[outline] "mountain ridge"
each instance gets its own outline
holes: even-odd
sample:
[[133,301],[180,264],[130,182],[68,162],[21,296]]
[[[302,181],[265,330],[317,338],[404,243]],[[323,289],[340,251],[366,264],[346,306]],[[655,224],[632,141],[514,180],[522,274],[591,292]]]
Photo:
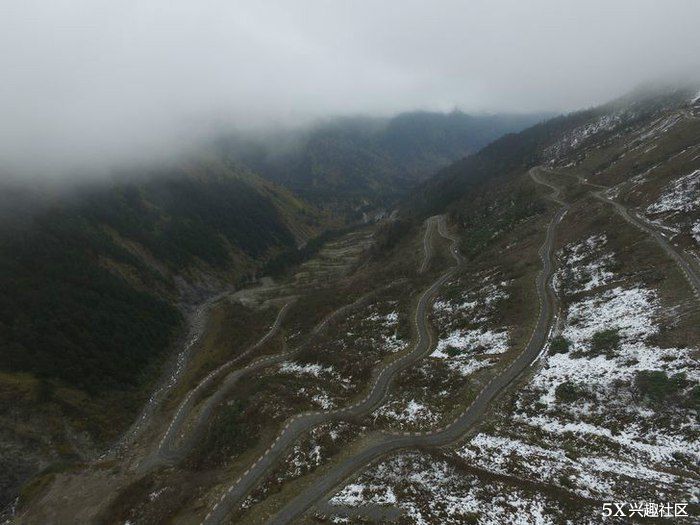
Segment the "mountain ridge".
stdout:
[[474,152],[504,133],[524,128],[544,118],[545,114],[519,115],[500,114],[492,115],[472,115],[456,111],[449,113],[418,111],[399,114],[393,117],[340,117],[312,125],[307,128],[290,132],[277,139],[279,146],[265,144],[263,139],[258,141],[235,136],[219,140],[218,150],[267,178],[286,187],[312,203],[325,208],[339,208],[351,217],[358,218],[358,210],[387,206],[406,193],[410,188],[429,176],[437,169]]

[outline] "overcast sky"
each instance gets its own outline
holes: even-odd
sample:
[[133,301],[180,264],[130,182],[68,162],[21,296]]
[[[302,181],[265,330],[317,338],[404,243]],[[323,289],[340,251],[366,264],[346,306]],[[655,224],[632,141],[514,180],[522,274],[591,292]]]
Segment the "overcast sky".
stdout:
[[193,0],[1,0],[0,5],[0,166],[25,166],[37,171],[88,161],[107,161],[170,154],[196,140],[214,122],[239,126],[288,124],[321,116],[341,114],[388,114],[417,108],[447,110],[457,107],[466,111],[512,111],[571,110],[606,101],[647,80],[700,72],[700,1],[690,0],[425,0],[281,0],[277,1]]

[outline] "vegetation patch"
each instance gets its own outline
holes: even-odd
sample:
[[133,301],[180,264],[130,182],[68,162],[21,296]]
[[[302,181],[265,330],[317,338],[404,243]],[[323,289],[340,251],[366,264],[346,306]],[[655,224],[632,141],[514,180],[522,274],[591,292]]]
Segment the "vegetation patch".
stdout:
[[610,356],[619,349],[620,337],[617,329],[609,329],[603,331],[597,332],[592,336],[591,343],[591,353],[594,355],[603,355]]
[[586,396],[585,393],[580,387],[573,383],[567,381],[558,385],[555,390],[555,396],[558,402],[563,403],[573,403]]
[[570,348],[570,344],[568,340],[560,335],[553,338],[553,339],[550,345],[550,352],[553,354],[563,354],[568,353]]
[[588,351],[579,351],[572,353],[572,356],[577,358],[584,357],[590,358],[602,355],[609,359],[613,357],[619,349],[621,339],[618,329],[606,329],[594,333],[590,341],[590,346]]
[[[678,398],[680,393],[688,384],[685,373],[681,373],[675,374],[669,377],[666,372],[660,371],[645,370],[637,372],[634,382],[635,390],[644,398],[655,404],[658,404],[674,398]],[[691,399],[693,395],[698,396],[698,392],[692,392]]]

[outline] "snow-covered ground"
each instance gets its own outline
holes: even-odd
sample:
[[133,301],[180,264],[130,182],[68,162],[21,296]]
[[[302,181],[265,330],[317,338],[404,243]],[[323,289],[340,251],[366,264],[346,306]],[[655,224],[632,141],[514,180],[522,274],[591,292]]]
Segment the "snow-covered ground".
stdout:
[[456,330],[450,333],[445,337],[440,339],[435,350],[429,357],[444,360],[451,369],[458,371],[462,375],[467,376],[477,370],[495,364],[495,359],[483,359],[482,356],[504,353],[508,348],[508,335],[507,331],[497,332],[482,328],[470,330]]
[[405,345],[405,341],[398,336],[399,314],[393,310],[385,314],[373,313],[365,319],[364,324],[373,324],[373,330],[376,334],[377,339],[376,343],[381,350],[382,354],[394,353],[402,349]]
[[665,190],[655,202],[648,206],[646,212],[650,215],[664,213],[686,213],[694,210],[700,208],[700,169],[699,169],[677,179]]
[[545,156],[554,162],[565,155],[572,150],[582,145],[588,140],[601,133],[612,131],[628,118],[629,116],[622,112],[603,115],[588,123],[578,127],[565,134],[559,141],[545,150]]
[[654,141],[659,137],[664,135],[683,119],[683,114],[679,112],[673,112],[673,113],[659,117],[648,125],[642,128],[633,142],[645,142]]
[[700,102],[700,91],[699,91],[691,98],[690,103],[692,104],[696,104]]
[[[501,301],[509,297],[508,288],[511,282],[500,278],[498,274],[498,268],[494,267],[491,270],[461,277],[447,287],[458,291],[456,296],[448,298],[443,297],[436,300],[433,306],[434,315],[441,331],[447,331],[464,326],[467,322],[473,324],[487,322]],[[474,282],[479,284],[474,286]]]
[[[535,480],[559,486],[580,496],[605,500],[614,499],[622,501],[636,498],[649,497],[648,486],[652,488],[655,497],[670,500],[683,493],[683,501],[694,501],[697,497],[697,481],[684,476],[649,467],[635,458],[628,458],[625,453],[602,455],[588,453],[585,448],[579,451],[574,445],[562,446],[567,440],[561,436],[565,432],[575,433],[581,431],[581,426],[565,429],[548,427],[550,432],[536,444],[531,443],[533,434],[523,432],[533,432],[532,428],[518,428],[521,434],[526,436],[531,442],[512,436],[496,436],[479,433],[458,451],[459,455],[469,463],[494,472],[528,480]],[[639,482],[639,488],[634,487]]]
[[[615,255],[607,250],[605,236],[593,236],[566,247],[559,255],[563,265],[560,276],[568,274],[575,286],[566,289],[571,292],[560,335],[567,347],[548,351],[539,363],[539,369],[529,384],[517,393],[511,413],[506,414],[498,430],[477,434],[459,450],[460,456],[470,463],[491,471],[528,480],[540,480],[586,497],[628,500],[633,497],[695,501],[700,497],[700,479],[695,468],[700,462],[700,428],[693,396],[700,383],[697,341],[688,341],[689,346],[677,348],[659,346],[661,332],[673,326],[678,309],[662,305],[657,291],[615,274],[597,261],[614,261]],[[640,378],[652,377],[670,389],[664,403],[647,397],[655,393],[642,390]],[[580,271],[592,265],[596,271]]]
[[[447,461],[412,452],[403,453],[386,460],[362,474],[359,479],[347,485],[329,500],[332,505],[356,507],[360,509],[369,505],[387,505],[399,508],[408,522],[420,525],[478,523],[484,525],[536,524],[545,525],[562,522],[563,510],[558,502],[525,488],[482,479],[469,474]],[[583,516],[583,510],[573,512]]]
[[434,303],[433,320],[439,331],[439,337],[434,351],[415,366],[401,373],[396,386],[385,403],[369,417],[373,424],[388,424],[393,428],[427,429],[432,427],[454,408],[455,404],[469,395],[468,385],[475,371],[495,365],[501,355],[510,348],[508,329],[491,320],[503,301],[509,297],[508,287],[513,283],[504,279],[497,268],[462,276],[446,286],[443,295]]
[[360,430],[345,422],[333,422],[314,427],[305,438],[296,442],[290,452],[280,465],[278,469],[270,474],[263,484],[259,485],[244,501],[242,505],[243,509],[248,509],[268,495],[272,486],[281,484],[306,475],[328,460],[333,455]]
[[[486,357],[504,353],[509,349],[509,335],[506,327],[492,327],[491,318],[500,303],[509,297],[508,287],[512,282],[500,279],[496,267],[490,271],[475,275],[471,279],[481,283],[472,289],[449,300],[441,299],[434,304],[434,313],[440,334],[436,349],[430,354],[429,359],[442,361],[452,370],[465,377],[478,370],[492,365],[498,360]],[[461,279],[454,283],[459,287]]]
[[300,364],[295,362],[285,361],[279,365],[279,371],[284,374],[289,374],[299,376],[310,375],[316,377],[320,377],[323,375],[334,375],[335,373],[332,367],[328,367],[315,363]]
[[681,233],[700,244],[700,169],[696,169],[670,183],[657,199],[643,210],[650,221],[668,232],[674,237]]
[[335,404],[331,398],[325,393],[322,392],[317,394],[313,395],[311,399],[323,410],[328,410],[334,408]]
[[304,379],[304,386],[297,389],[294,393],[297,397],[306,399],[319,409],[328,410],[342,405],[362,384],[359,377],[366,377],[362,372],[375,366],[388,355],[399,351],[405,347],[406,343],[399,332],[400,316],[397,310],[398,301],[382,298],[354,312],[338,321],[328,333],[328,337],[322,338],[295,360],[285,361],[270,369],[267,373]]
[[574,293],[584,291],[589,291],[612,282],[613,274],[609,269],[616,261],[613,253],[604,251],[607,243],[607,238],[604,234],[589,237],[580,242],[568,244],[556,254],[558,258],[562,262],[561,267],[556,273],[554,281],[560,289],[562,284],[567,287],[567,292]]
[[419,423],[428,423],[436,421],[438,417],[428,406],[413,399],[407,401],[403,400],[393,400],[381,406],[375,413],[375,417],[383,417],[399,423],[408,423],[412,424]]
[[435,351],[431,355],[431,357],[446,358],[451,357],[445,353],[450,348],[460,352],[471,351],[486,354],[498,354],[504,352],[508,349],[508,336],[507,332],[495,332],[491,330],[483,328],[468,330],[457,330],[450,333],[439,341]]

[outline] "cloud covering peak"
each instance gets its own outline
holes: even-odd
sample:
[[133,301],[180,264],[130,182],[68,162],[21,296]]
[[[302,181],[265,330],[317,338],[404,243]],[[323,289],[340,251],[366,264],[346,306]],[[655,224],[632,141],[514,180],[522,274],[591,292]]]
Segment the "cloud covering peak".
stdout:
[[388,114],[416,108],[475,111],[558,111],[575,109],[607,100],[646,80],[677,77],[700,70],[699,3],[692,0],[626,0],[610,1],[512,0],[375,1],[275,0],[266,1],[194,0],[111,1],[101,0],[7,0],[0,7],[0,166],[12,170],[20,167],[36,171],[169,155],[187,148],[218,126],[258,127],[292,123],[335,114]]

